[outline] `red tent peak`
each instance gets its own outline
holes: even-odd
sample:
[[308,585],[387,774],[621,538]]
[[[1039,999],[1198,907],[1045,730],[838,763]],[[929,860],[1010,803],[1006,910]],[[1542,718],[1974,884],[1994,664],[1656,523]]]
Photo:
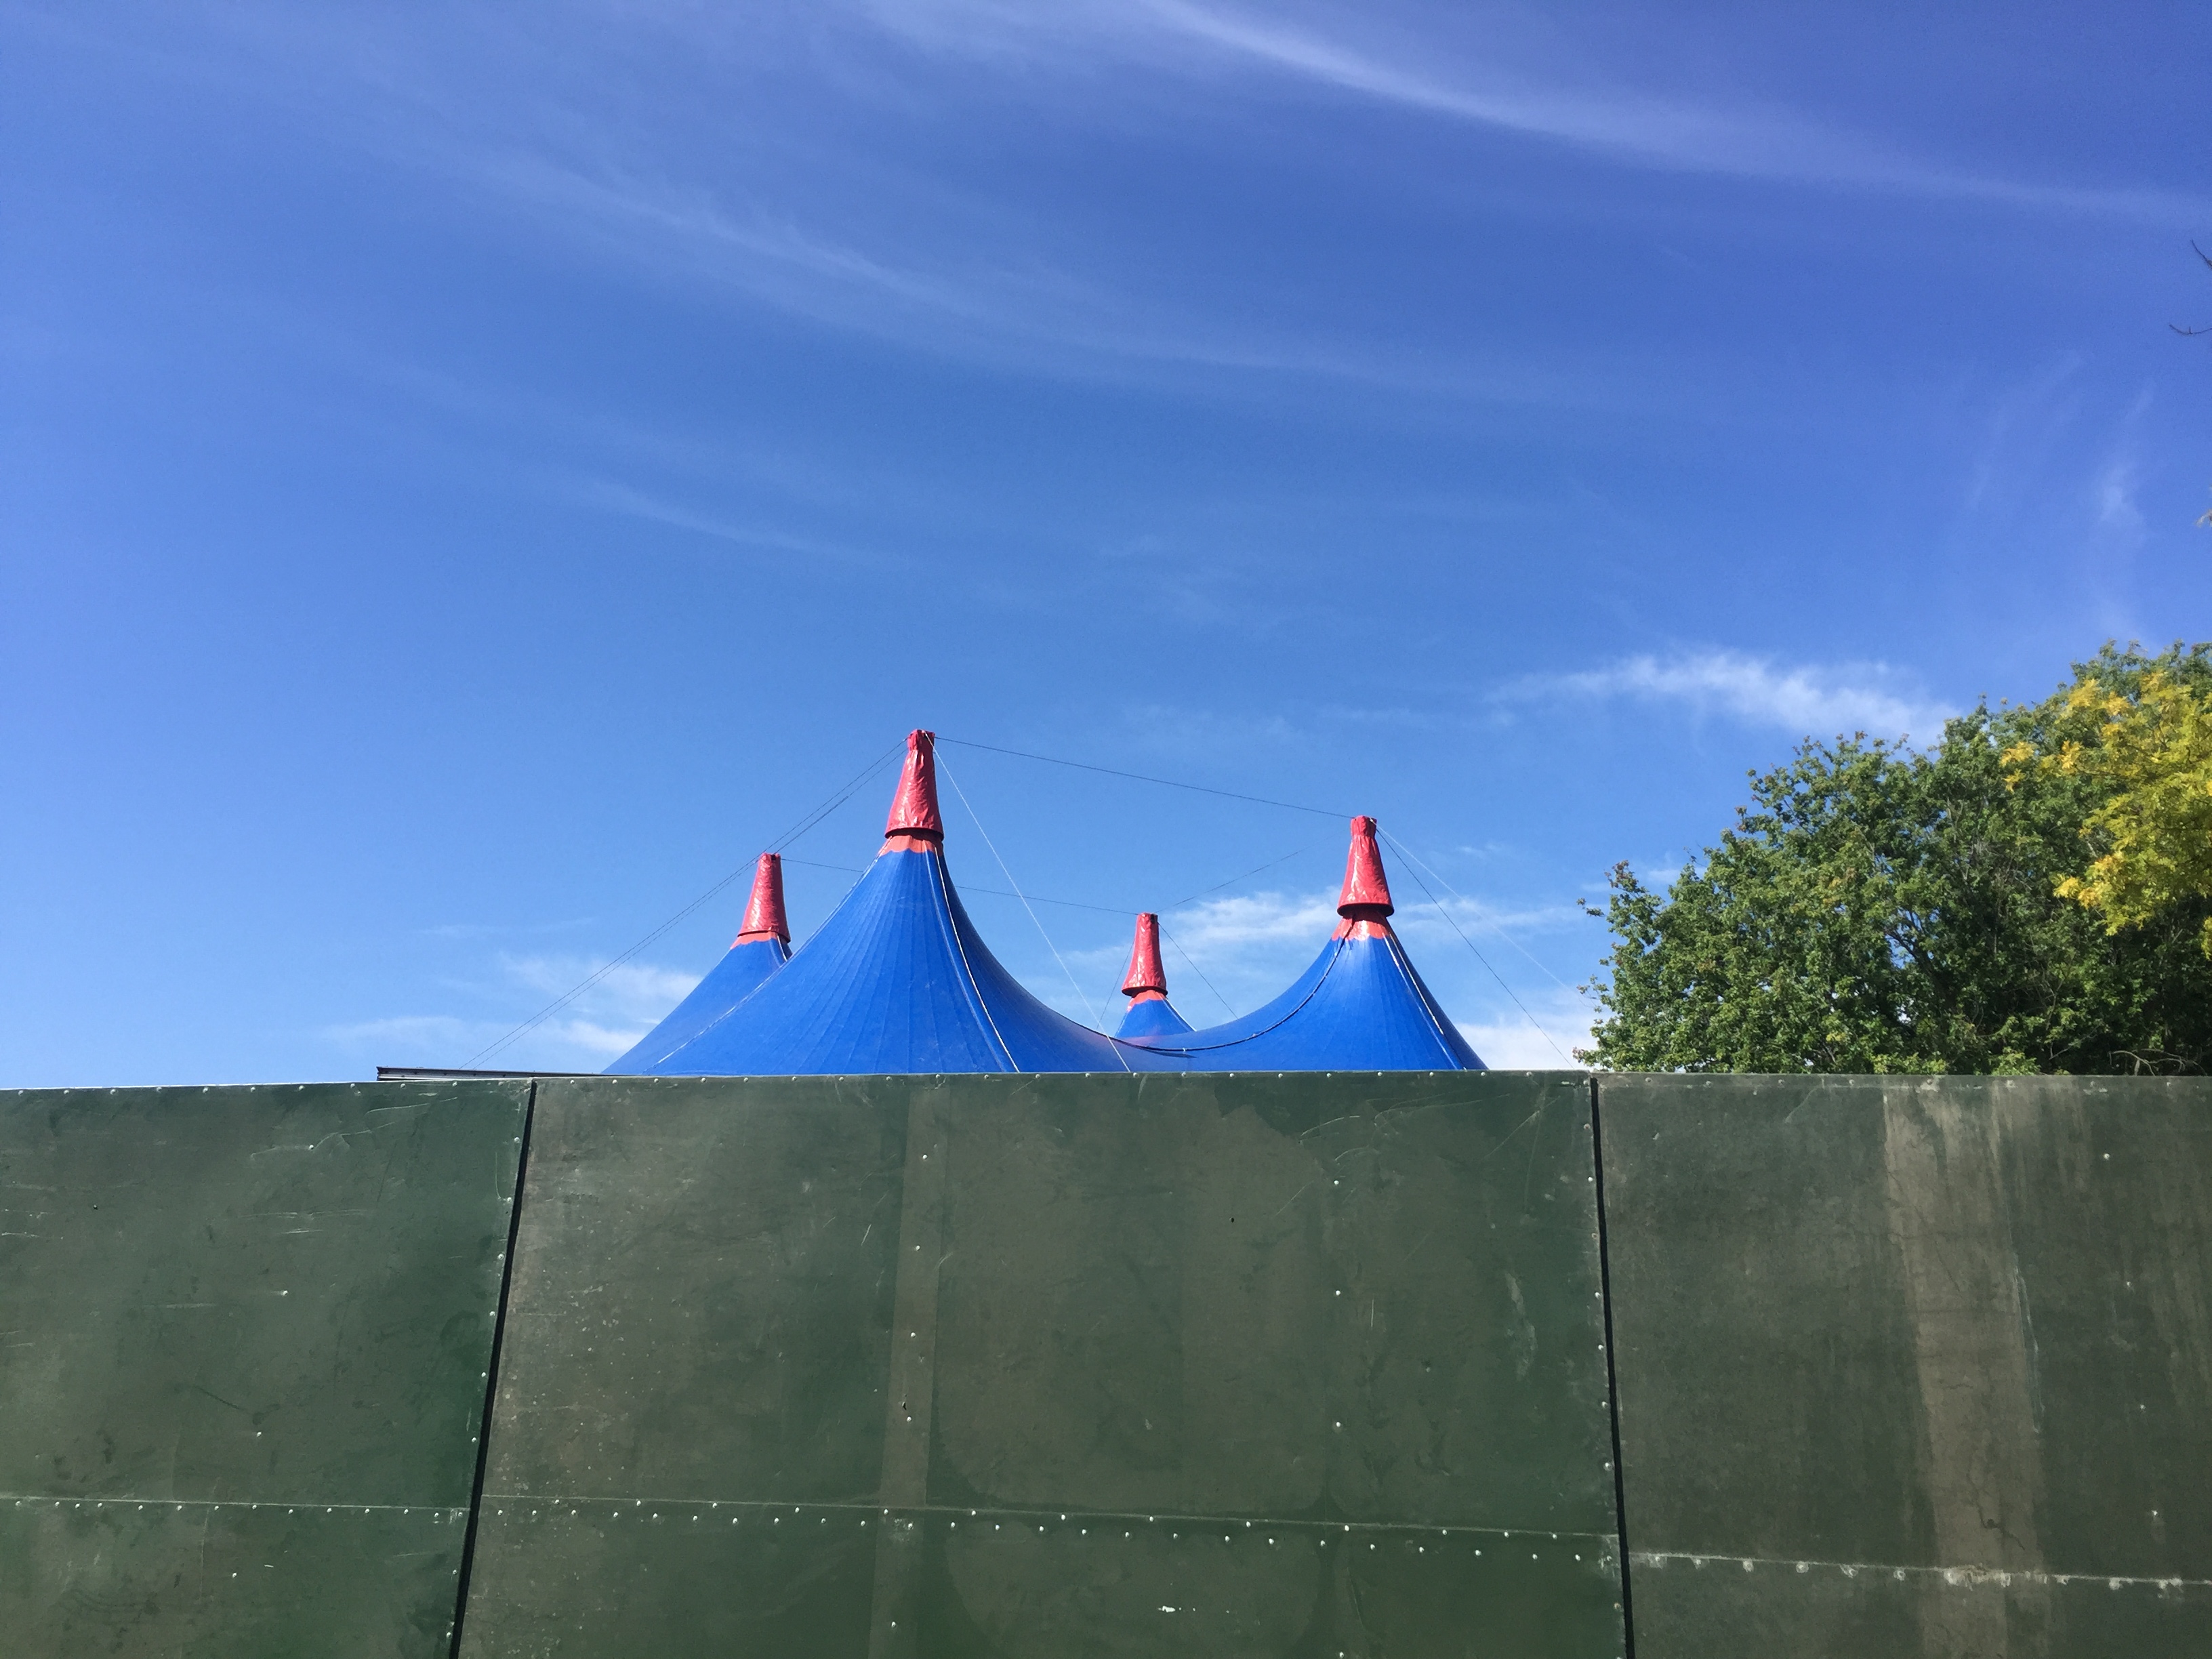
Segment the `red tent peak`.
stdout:
[[1376,823],[1373,817],[1362,816],[1351,819],[1351,842],[1345,877],[1337,908],[1340,916],[1353,921],[1380,921],[1390,915],[1394,908],[1376,842]]
[[1159,945],[1158,916],[1154,913],[1141,913],[1136,918],[1133,950],[1121,994],[1133,1000],[1164,999],[1167,991]]
[[733,944],[745,944],[773,938],[787,944],[790,937],[786,916],[780,854],[769,851],[758,856],[753,884],[740,930]]
[[939,810],[934,774],[933,732],[918,729],[908,734],[907,756],[886,824],[885,837],[904,836],[941,845],[944,830]]

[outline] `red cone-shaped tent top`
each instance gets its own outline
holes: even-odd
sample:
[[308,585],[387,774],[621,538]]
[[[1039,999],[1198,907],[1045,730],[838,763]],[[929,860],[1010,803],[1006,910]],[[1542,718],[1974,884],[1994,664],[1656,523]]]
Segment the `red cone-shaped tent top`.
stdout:
[[1334,936],[1342,938],[1351,933],[1357,923],[1384,924],[1394,908],[1376,841],[1376,822],[1372,817],[1360,816],[1350,820],[1351,836],[1346,866],[1337,908],[1342,921]]
[[1116,1032],[1117,1038],[1171,1038],[1192,1029],[1167,999],[1166,981],[1159,948],[1160,933],[1157,913],[1141,913],[1136,918],[1133,951],[1121,993],[1129,999],[1124,1018]]
[[740,929],[732,945],[742,945],[772,939],[787,945],[790,936],[786,915],[780,854],[767,851],[758,856],[751,892]]
[[1166,981],[1159,947],[1158,916],[1154,913],[1140,913],[1136,918],[1133,950],[1121,991],[1124,995],[1133,1000],[1164,999],[1166,993]]
[[909,837],[917,842],[941,846],[944,835],[934,779],[933,732],[918,729],[908,733],[907,757],[885,825],[886,852],[898,843],[895,838]]

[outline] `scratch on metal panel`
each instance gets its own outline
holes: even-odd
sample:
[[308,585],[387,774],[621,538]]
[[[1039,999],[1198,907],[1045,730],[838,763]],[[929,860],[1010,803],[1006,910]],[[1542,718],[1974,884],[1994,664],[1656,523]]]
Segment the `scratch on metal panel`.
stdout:
[[1502,1152],[1508,1144],[1524,1129],[1541,1118],[1549,1105],[1538,1107],[1499,1139],[1482,1160],[1486,1163]]

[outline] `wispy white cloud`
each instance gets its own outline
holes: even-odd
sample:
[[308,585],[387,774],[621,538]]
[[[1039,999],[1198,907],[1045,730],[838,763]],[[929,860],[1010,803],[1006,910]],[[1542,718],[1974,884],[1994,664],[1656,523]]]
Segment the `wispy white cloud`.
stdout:
[[1633,165],[1805,185],[1869,189],[2039,210],[2120,215],[2178,225],[2202,220],[2204,198],[2142,185],[2086,186],[1986,176],[1912,155],[1893,144],[1773,108],[1727,107],[1620,83],[1596,84],[1541,63],[1540,55],[1500,49],[1516,33],[1510,10],[1492,7],[1485,15],[1486,52],[1459,50],[1449,37],[1385,39],[1352,11],[1309,6],[1306,17],[1183,0],[1132,0],[1041,8],[990,0],[880,0],[872,11],[890,27],[945,49],[1000,57],[1018,50],[1118,52],[1161,73],[1200,74],[1237,67],[1449,121],[1573,146]]
[[1522,1008],[1507,1005],[1472,1020],[1462,1019],[1458,1027],[1485,1062],[1495,1070],[1577,1068],[1574,1049],[1587,1045],[1595,1011],[1593,1002],[1571,991],[1553,990],[1547,994],[1522,993]]
[[1701,714],[1715,714],[1809,737],[1860,730],[1881,737],[1909,736],[1932,741],[1955,709],[1926,696],[1907,676],[1883,663],[1790,665],[1765,657],[1727,650],[1705,650],[1662,657],[1641,653],[1597,671],[1525,679],[1497,693],[1500,702],[1524,703],[1565,697],[1621,698],[1683,705]]
[[[386,1065],[460,1066],[505,1036],[546,1001],[564,995],[601,968],[601,962],[571,955],[501,955],[492,965],[492,978],[485,984],[454,988],[472,1001],[507,1001],[508,1009],[497,1016],[435,1013],[375,1018],[326,1027],[321,1036],[347,1052]],[[635,1043],[697,983],[697,975],[648,963],[628,963],[606,970],[588,989],[484,1063],[525,1070],[598,1069]]]
[[[1617,76],[1602,82],[1563,57],[1556,33],[1495,7],[1473,22],[1391,23],[1345,7],[1252,10],[1185,0],[1087,0],[1044,7],[989,0],[887,0],[805,9],[771,4],[727,15],[686,5],[558,5],[525,25],[483,15],[442,26],[373,11],[309,22],[279,7],[232,7],[218,13],[249,64],[203,67],[241,94],[290,100],[307,121],[398,164],[441,174],[483,203],[647,276],[921,350],[1085,380],[1201,386],[1222,396],[1265,395],[1287,379],[1513,407],[1646,408],[1654,394],[1618,353],[1530,352],[1521,341],[1408,339],[1347,318],[1322,327],[1247,270],[1222,294],[1030,205],[885,143],[853,146],[823,111],[899,120],[953,91],[952,60],[1006,94],[1052,100],[1068,119],[1126,119],[1132,104],[1210,114],[1229,96],[1256,105],[1275,88],[1365,100],[1444,121],[1565,145],[1626,165],[2199,221],[2212,205],[2136,188],[2085,189],[1984,179],[1899,155],[1881,143],[1774,108],[1735,108]],[[1675,413],[1691,400],[1689,375],[1666,375]],[[578,77],[574,62],[597,55],[622,72]]]
[[589,505],[612,513],[761,551],[790,553],[839,564],[879,567],[887,562],[873,554],[812,538],[796,536],[770,526],[744,524],[610,479],[586,477],[569,486],[568,493]]
[[2136,498],[2140,471],[2131,459],[2121,456],[2108,462],[2095,479],[2094,490],[2098,523],[2104,528],[2130,537],[2139,536],[2143,528],[2143,516]]

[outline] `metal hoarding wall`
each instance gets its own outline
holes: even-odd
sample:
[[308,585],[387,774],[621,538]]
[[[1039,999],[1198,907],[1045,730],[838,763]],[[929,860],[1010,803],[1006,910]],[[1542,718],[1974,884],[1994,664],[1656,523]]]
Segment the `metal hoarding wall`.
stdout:
[[1367,1074],[1130,1078],[1111,1076],[575,1080],[540,1084],[462,1650],[470,1655],[944,1655],[1620,1656],[1623,1648],[1589,1084],[1558,1074]]
[[1598,1083],[1635,1642],[1638,1659],[1716,1659],[1785,1653],[1805,1659],[2201,1656],[2212,1651],[2212,1085],[2203,1079],[1623,1077]]
[[448,1651],[529,1093],[526,1083],[451,1083],[33,1091],[0,1095],[0,1649],[22,1655],[428,1656]]

